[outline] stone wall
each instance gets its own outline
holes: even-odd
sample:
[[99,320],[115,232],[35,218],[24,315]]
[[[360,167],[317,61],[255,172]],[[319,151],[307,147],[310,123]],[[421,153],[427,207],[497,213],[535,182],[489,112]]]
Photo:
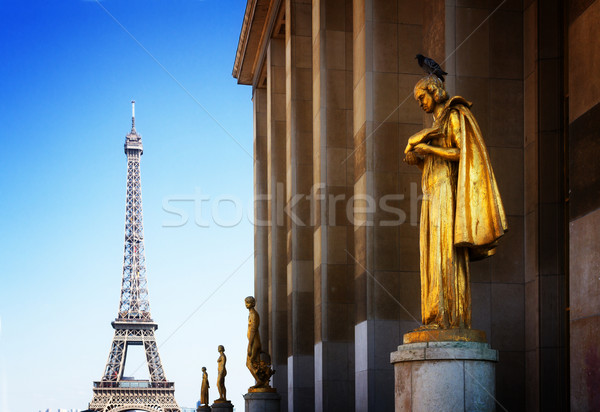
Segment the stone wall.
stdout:
[[568,10],[568,141],[569,223],[569,242],[570,384],[571,392],[570,405],[572,410],[600,410],[600,344],[600,247],[600,163],[597,158],[600,151],[600,80],[590,68],[600,67],[600,44],[598,40],[600,33],[600,1],[571,1]]

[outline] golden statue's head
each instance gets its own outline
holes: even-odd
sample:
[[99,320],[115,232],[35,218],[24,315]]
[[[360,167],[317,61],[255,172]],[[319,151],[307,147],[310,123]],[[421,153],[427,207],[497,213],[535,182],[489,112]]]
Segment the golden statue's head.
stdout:
[[440,104],[448,100],[448,94],[445,89],[442,81],[437,76],[429,75],[418,81],[414,88],[414,96],[423,110],[428,113],[432,113],[436,105]]
[[249,308],[254,307],[256,302],[254,297],[250,296],[249,296],[245,298],[245,303],[247,308]]
[[218,352],[224,352],[225,350],[223,345],[219,345],[218,348]]

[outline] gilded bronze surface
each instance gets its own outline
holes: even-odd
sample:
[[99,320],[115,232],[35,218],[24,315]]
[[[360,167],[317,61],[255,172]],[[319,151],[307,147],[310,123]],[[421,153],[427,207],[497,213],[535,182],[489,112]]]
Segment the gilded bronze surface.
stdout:
[[262,350],[259,330],[260,320],[259,314],[255,309],[255,301],[254,297],[250,296],[245,299],[245,304],[249,311],[247,335],[248,339],[247,360],[246,364],[255,380],[255,385],[249,388],[249,392],[274,392],[275,390],[270,387],[269,381],[274,372],[271,367],[271,360],[270,355]]
[[455,328],[453,329],[440,329],[418,330],[404,334],[403,339],[404,344],[424,342],[460,341],[486,342],[486,335],[484,331],[472,329],[465,329]]
[[201,405],[208,406],[209,398],[209,386],[208,375],[205,367],[202,367],[202,377],[201,392],[200,401]]
[[223,402],[227,402],[226,395],[225,378],[227,374],[226,365],[227,359],[225,353],[225,349],[223,345],[218,345],[219,358],[217,359],[218,367],[217,387],[219,394],[219,398],[214,402],[217,403]]
[[251,387],[247,390],[251,393],[275,393],[276,391],[276,389],[269,386],[267,387],[253,387],[255,386]]
[[419,333],[427,334],[438,329],[456,328],[462,330],[471,329],[471,302],[469,262],[493,255],[499,239],[507,229],[506,218],[489,157],[478,123],[470,110],[471,103],[459,96],[449,98],[442,82],[436,76],[427,76],[419,81],[414,88],[414,96],[423,110],[433,115],[434,125],[417,133],[409,138],[405,151],[405,162],[419,167],[422,171],[422,184],[423,198],[420,223],[420,257],[422,322],[424,326]]

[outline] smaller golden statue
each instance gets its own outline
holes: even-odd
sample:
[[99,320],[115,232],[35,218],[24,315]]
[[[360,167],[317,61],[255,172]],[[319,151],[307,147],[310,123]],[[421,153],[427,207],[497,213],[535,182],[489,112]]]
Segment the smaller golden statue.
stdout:
[[208,406],[209,398],[209,384],[207,370],[206,372],[206,367],[202,367],[202,378],[201,391],[200,402],[202,406]]
[[255,380],[255,385],[249,388],[249,392],[275,392],[275,389],[270,386],[269,382],[270,378],[275,372],[271,367],[271,359],[269,354],[262,351],[259,329],[260,322],[260,318],[258,313],[255,309],[256,302],[254,297],[248,296],[245,300],[245,304],[249,311],[247,335],[248,339],[247,360],[246,365],[251,373]]
[[219,393],[219,398],[214,402],[217,403],[228,402],[226,395],[225,378],[227,374],[226,365],[227,358],[226,358],[224,346],[219,344],[218,351],[220,355],[217,361],[218,366],[217,388]]

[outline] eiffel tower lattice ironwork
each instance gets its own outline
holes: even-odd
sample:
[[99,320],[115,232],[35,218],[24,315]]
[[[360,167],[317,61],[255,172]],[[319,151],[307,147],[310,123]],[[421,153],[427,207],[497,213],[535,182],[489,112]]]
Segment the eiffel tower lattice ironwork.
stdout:
[[[124,148],[128,163],[124,259],[121,295],[118,316],[112,324],[115,331],[104,374],[101,380],[93,383],[93,398],[89,405],[89,410],[106,412],[110,411],[115,412],[131,410],[142,410],[152,412],[181,412],[174,398],[174,383],[166,380],[160,358],[154,333],[158,326],[151,318],[148,296],[144,247],[143,224],[140,172],[140,159],[143,152],[141,137],[135,130],[135,102],[132,101],[132,130],[126,137]],[[146,356],[150,380],[138,380],[124,379],[123,374],[129,345],[142,345]]]

